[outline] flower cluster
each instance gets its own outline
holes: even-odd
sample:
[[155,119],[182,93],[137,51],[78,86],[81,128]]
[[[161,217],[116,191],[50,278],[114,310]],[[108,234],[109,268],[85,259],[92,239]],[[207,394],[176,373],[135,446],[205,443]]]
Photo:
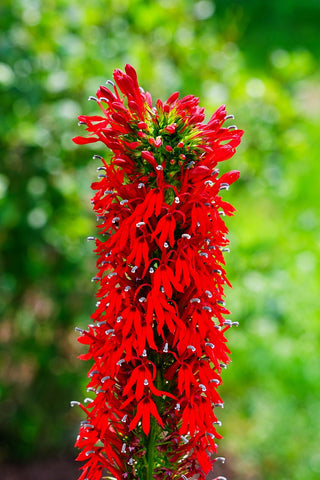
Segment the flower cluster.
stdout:
[[84,124],[90,136],[73,138],[77,145],[101,141],[113,152],[109,161],[97,155],[103,165],[98,167],[100,180],[91,185],[95,193],[91,203],[98,219],[99,238],[88,237],[95,242],[97,258],[97,274],[92,280],[98,284],[97,307],[87,330],[81,330],[79,342],[88,345],[88,353],[81,355],[81,359],[94,361],[89,373],[88,390],[94,393],[79,406],[86,412],[86,420],[82,422],[76,444],[81,450],[78,460],[83,461],[81,480],[99,480],[104,470],[116,480],[189,479],[195,475],[202,480],[212,468],[217,439],[221,437],[215,427],[219,425],[214,408],[223,404],[217,390],[221,382],[221,371],[229,361],[225,333],[234,323],[224,317],[229,313],[224,304],[224,287],[227,283],[223,252],[228,250],[227,229],[222,217],[233,214],[234,208],[221,197],[220,192],[237,180],[239,172],[231,171],[219,177],[218,163],[232,157],[243,133],[234,126],[222,127],[229,117],[223,105],[204,123],[204,109],[199,107],[197,98],[191,95],[179,99],[179,92],[173,93],[165,103],[158,100],[153,107],[150,94],[139,87],[135,70],[127,64],[124,72],[115,69],[113,82],[99,88],[95,100],[102,111],[101,116],[79,116],[79,123]]

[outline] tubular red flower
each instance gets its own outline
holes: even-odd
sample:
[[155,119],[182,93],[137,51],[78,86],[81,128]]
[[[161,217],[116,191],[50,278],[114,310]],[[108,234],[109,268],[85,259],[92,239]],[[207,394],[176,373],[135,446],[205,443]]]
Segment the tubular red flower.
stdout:
[[78,342],[87,345],[88,351],[79,358],[91,361],[88,388],[94,398],[87,398],[80,406],[87,416],[82,423],[76,445],[81,451],[77,459],[85,462],[80,479],[99,480],[105,470],[118,480],[135,480],[192,478],[195,474],[202,480],[214,465],[215,439],[221,438],[214,426],[217,422],[215,406],[223,403],[216,388],[221,384],[221,368],[230,362],[225,333],[233,324],[224,317],[229,313],[224,304],[224,286],[229,285],[223,265],[228,232],[221,215],[232,215],[235,209],[222,199],[223,191],[239,178],[239,172],[231,171],[219,177],[218,163],[232,157],[242,137],[243,131],[222,127],[227,118],[225,106],[221,106],[205,125],[203,108],[199,107],[199,100],[191,94],[179,100],[179,92],[173,93],[165,103],[158,100],[153,108],[150,94],[139,87],[136,72],[129,64],[124,71],[114,70],[114,82],[99,88],[95,98],[102,115],[79,116],[79,122],[86,125],[88,137],[74,137],[74,142],[80,145],[100,141],[113,151],[110,159],[103,159],[98,181],[92,184],[94,194],[92,204],[98,220],[99,238],[95,238],[97,261],[97,273],[92,280],[98,285],[96,310],[91,317],[93,324],[81,332]]

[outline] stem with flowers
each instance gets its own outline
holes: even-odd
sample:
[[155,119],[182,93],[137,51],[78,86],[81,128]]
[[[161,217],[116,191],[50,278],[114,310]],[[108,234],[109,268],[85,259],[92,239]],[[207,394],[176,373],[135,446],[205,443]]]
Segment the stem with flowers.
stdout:
[[115,480],[185,480],[195,476],[203,480],[219,457],[213,458],[217,448],[216,439],[222,438],[216,430],[218,421],[214,410],[223,403],[216,389],[221,383],[221,370],[229,361],[225,332],[235,323],[224,317],[229,314],[224,302],[224,287],[227,283],[223,254],[228,248],[227,229],[222,217],[233,214],[234,208],[221,197],[220,191],[225,190],[238,178],[239,172],[231,171],[219,177],[218,162],[225,161],[233,155],[243,133],[234,126],[224,127],[224,122],[230,118],[223,105],[204,123],[204,109],[199,107],[197,98],[191,95],[180,99],[177,91],[164,103],[158,100],[153,107],[151,95],[139,87],[135,70],[127,64],[124,71],[114,70],[114,79],[98,89],[96,97],[91,97],[101,109],[101,115],[79,116],[79,123],[85,125],[89,136],[73,138],[78,145],[101,141],[113,154],[110,162],[95,154],[102,163],[99,167],[99,181],[92,184],[94,195],[91,203],[99,221],[97,237],[87,237],[94,241],[97,258],[97,273],[92,280],[98,284],[97,306],[87,330],[80,330],[79,342],[88,346],[88,352],[80,356],[84,360],[91,360],[88,389],[93,395],[82,403],[75,401],[86,414],[86,420],[82,420],[76,446],[82,450],[76,459],[84,462],[79,480],[100,480],[105,471]]

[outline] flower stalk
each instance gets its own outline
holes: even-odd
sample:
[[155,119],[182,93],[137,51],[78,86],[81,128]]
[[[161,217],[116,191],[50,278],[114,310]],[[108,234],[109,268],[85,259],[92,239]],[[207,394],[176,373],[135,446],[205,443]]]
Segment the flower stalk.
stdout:
[[239,172],[231,171],[219,177],[218,163],[229,159],[234,153],[244,132],[235,128],[222,126],[228,118],[224,105],[214,113],[208,123],[204,123],[204,109],[199,107],[197,98],[191,95],[180,99],[177,91],[164,103],[158,100],[153,107],[151,95],[139,87],[135,70],[127,64],[124,72],[115,69],[114,80],[99,88],[94,98],[101,110],[101,115],[79,116],[79,123],[86,126],[89,137],[75,136],[74,142],[81,145],[100,141],[113,153],[110,161],[95,155],[102,163],[98,168],[99,180],[91,185],[94,192],[92,204],[98,220],[98,237],[88,237],[94,241],[97,258],[97,273],[92,280],[98,285],[96,310],[91,317],[93,323],[80,332],[79,342],[88,346],[88,352],[79,357],[90,362],[88,390],[94,394],[80,405],[87,417],[81,424],[76,446],[82,450],[76,459],[84,462],[79,480],[99,480],[105,472],[117,480],[141,480],[190,479],[195,476],[202,480],[212,468],[217,447],[215,441],[221,437],[216,428],[215,406],[223,404],[217,390],[221,382],[221,371],[229,362],[225,333],[235,323],[224,317],[229,314],[224,302],[224,286],[230,285],[226,277],[224,255],[228,245],[227,230],[222,217],[233,215],[235,209],[222,198],[222,193],[239,177]]

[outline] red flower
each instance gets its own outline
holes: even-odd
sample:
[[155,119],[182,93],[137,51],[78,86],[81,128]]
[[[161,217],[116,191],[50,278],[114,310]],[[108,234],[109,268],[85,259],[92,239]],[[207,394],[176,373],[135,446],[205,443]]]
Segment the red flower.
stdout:
[[160,234],[159,238],[157,240],[160,247],[168,248],[167,239],[172,248],[175,242],[174,234],[176,225],[176,222],[172,213],[168,213],[160,219],[154,232],[153,233],[152,238],[156,238]]
[[223,317],[229,313],[224,304],[224,287],[228,282],[224,268],[223,252],[228,244],[226,227],[221,215],[232,215],[235,209],[222,199],[222,193],[240,176],[238,171],[230,171],[219,178],[218,163],[231,157],[242,136],[243,131],[222,127],[227,118],[225,107],[220,107],[205,125],[204,110],[196,97],[189,95],[180,99],[177,91],[164,103],[159,100],[152,106],[151,95],[139,87],[135,70],[127,64],[124,71],[114,70],[115,83],[108,81],[108,87],[101,86],[94,98],[101,110],[101,115],[79,117],[80,124],[85,124],[89,137],[74,137],[75,144],[83,144],[101,141],[114,153],[109,163],[97,155],[102,161],[99,181],[91,184],[95,193],[91,203],[98,219],[99,238],[91,237],[96,245],[97,273],[92,280],[98,284],[96,311],[91,316],[93,323],[80,333],[79,342],[88,346],[88,352],[79,357],[93,362],[88,374],[90,396],[80,405],[87,418],[81,425],[76,445],[81,451],[77,459],[85,462],[80,479],[99,480],[105,470],[118,480],[145,479],[190,478],[195,475],[202,480],[213,466],[217,440],[215,406],[223,403],[216,389],[221,382],[221,370],[229,361],[225,332],[233,323]]
[[150,431],[150,416],[152,415],[159,423],[164,428],[163,422],[158,412],[156,405],[150,397],[146,397],[138,403],[137,408],[136,414],[129,426],[129,431],[134,429],[136,427],[139,420],[142,419],[142,428],[145,434],[148,435]]

